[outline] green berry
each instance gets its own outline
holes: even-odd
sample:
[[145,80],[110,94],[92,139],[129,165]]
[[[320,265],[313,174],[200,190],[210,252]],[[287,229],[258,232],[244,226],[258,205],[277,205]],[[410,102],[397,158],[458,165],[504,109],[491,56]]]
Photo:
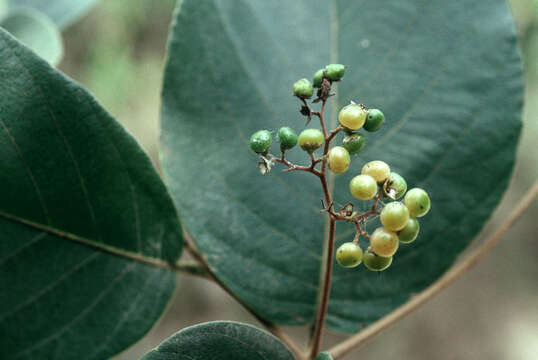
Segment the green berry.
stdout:
[[378,189],[377,184],[374,178],[369,175],[358,175],[353,178],[350,182],[349,186],[351,194],[356,198],[360,200],[368,200],[373,198],[376,194]]
[[296,134],[294,130],[289,127],[283,127],[279,129],[277,134],[281,147],[282,150],[287,150],[292,148],[297,144],[298,140],[297,134]]
[[362,262],[363,252],[359,245],[353,242],[348,242],[341,245],[336,252],[336,259],[339,264],[344,267],[348,268],[352,268],[357,266]]
[[330,170],[337,174],[344,173],[349,168],[350,160],[350,156],[347,150],[344,147],[336,146],[329,150],[328,155],[328,166]]
[[325,69],[320,69],[314,74],[313,81],[313,85],[315,88],[319,88],[321,87]]
[[406,206],[400,202],[391,202],[385,205],[380,215],[380,220],[383,226],[387,229],[393,231],[397,231],[401,230],[406,226],[409,219],[409,212]]
[[367,112],[361,105],[357,104],[351,104],[342,108],[339,113],[338,118],[341,125],[348,129],[352,130],[356,130],[362,127],[365,121],[367,116]]
[[391,172],[388,178],[383,185],[384,196],[390,198],[394,200],[400,199],[405,193],[407,189],[407,184],[404,178],[395,172]]
[[407,192],[404,198],[404,203],[407,207],[409,211],[411,217],[421,217],[427,214],[430,209],[430,199],[427,193],[423,189],[419,188],[413,188]]
[[293,92],[295,96],[305,99],[311,98],[314,92],[314,89],[312,84],[305,78],[299,80],[293,84]]
[[263,154],[267,152],[270,147],[272,143],[272,138],[271,133],[267,130],[259,130],[252,135],[250,139],[250,146],[253,151],[257,153]]
[[341,80],[344,75],[346,68],[344,65],[340,64],[331,64],[326,66],[325,71],[325,76],[328,80],[333,81],[337,81]]
[[324,137],[321,131],[316,129],[305,129],[299,134],[298,142],[302,149],[310,153],[314,152],[317,149],[321,147],[324,141]]
[[414,241],[417,237],[420,229],[419,222],[414,218],[409,218],[409,219],[406,225],[403,229],[398,232],[399,241],[402,243],[410,243]]
[[399,243],[399,239],[396,233],[385,228],[377,228],[370,237],[370,243],[372,251],[378,255],[384,257],[389,257],[395,254],[398,248]]
[[362,174],[372,176],[379,184],[383,183],[389,177],[390,173],[390,167],[386,163],[382,161],[377,160],[375,161],[370,161],[364,165],[361,171]]
[[382,126],[384,122],[384,115],[380,110],[376,109],[369,109],[368,112],[364,126],[363,126],[365,130],[370,132],[374,132],[380,129]]
[[344,137],[343,141],[343,145],[346,150],[348,150],[349,154],[353,155],[358,153],[364,148],[365,144],[365,137],[358,133],[348,135]]
[[382,271],[386,269],[391,265],[392,261],[392,256],[388,257],[383,257],[379,256],[369,249],[364,252],[363,259],[364,264],[370,271]]

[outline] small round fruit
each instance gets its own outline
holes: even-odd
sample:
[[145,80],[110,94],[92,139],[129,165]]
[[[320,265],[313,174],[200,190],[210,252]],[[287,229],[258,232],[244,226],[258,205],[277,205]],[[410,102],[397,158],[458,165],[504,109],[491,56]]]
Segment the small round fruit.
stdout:
[[397,200],[401,198],[405,193],[407,189],[407,184],[404,178],[395,172],[391,172],[388,178],[383,185],[384,196],[392,199],[393,200]]
[[348,268],[352,268],[357,266],[361,263],[363,255],[363,251],[358,244],[352,242],[348,242],[343,244],[337,249],[336,254],[336,259],[339,264],[344,267]]
[[380,220],[385,229],[393,231],[397,231],[401,230],[406,226],[409,219],[409,212],[406,206],[400,202],[390,202],[385,206],[381,212],[380,216]]
[[370,237],[370,242],[372,251],[378,255],[384,257],[389,257],[395,254],[398,248],[399,243],[399,239],[396,233],[385,228],[377,228]]
[[369,270],[374,271],[382,271],[386,269],[391,265],[392,261],[392,256],[388,257],[383,257],[379,256],[369,249],[364,252],[363,258],[364,264]]
[[321,131],[316,129],[304,129],[300,134],[298,138],[298,142],[302,149],[310,153],[321,147],[324,141],[324,137]]
[[363,174],[372,176],[378,183],[383,183],[389,177],[390,173],[390,167],[384,161],[374,160],[376,161],[371,161],[365,164],[362,169],[361,173]]
[[382,126],[384,122],[384,115],[380,110],[376,109],[369,109],[367,117],[364,126],[363,126],[365,130],[370,132],[374,132],[380,129]]
[[329,150],[328,155],[328,166],[330,170],[337,174],[344,173],[349,168],[350,160],[350,156],[347,150],[344,147],[336,146]]
[[420,229],[419,222],[414,218],[409,218],[409,219],[406,225],[403,229],[398,232],[399,241],[402,243],[410,243],[414,241],[417,237]]
[[289,127],[283,127],[278,130],[278,131],[277,135],[281,146],[281,149],[286,150],[293,148],[297,143],[298,141],[298,137],[294,130]]
[[326,66],[325,71],[325,76],[328,80],[335,81],[339,81],[344,75],[346,68],[344,65],[340,64],[331,64]]
[[360,200],[368,200],[373,198],[376,194],[378,189],[377,184],[374,178],[368,175],[358,175],[353,178],[350,182],[349,186],[351,194],[356,198]]
[[341,109],[338,116],[338,119],[341,125],[348,129],[352,130],[356,130],[362,127],[366,119],[367,112],[361,105],[357,104],[349,104]]
[[259,130],[252,135],[250,139],[250,147],[254,152],[262,154],[267,152],[270,147],[272,143],[272,138],[271,133],[267,130]]
[[310,81],[305,78],[299,80],[293,84],[293,92],[295,96],[305,99],[311,98],[314,92],[314,90],[313,86],[310,82]]
[[430,199],[427,193],[423,189],[419,188],[413,188],[407,192],[404,198],[404,203],[407,207],[409,211],[411,217],[421,217],[427,214],[430,209]]
[[313,85],[315,88],[319,88],[321,87],[325,69],[320,69],[314,74],[313,79]]
[[344,137],[343,141],[343,145],[344,147],[351,155],[359,153],[364,147],[365,145],[365,137],[358,133],[348,135]]

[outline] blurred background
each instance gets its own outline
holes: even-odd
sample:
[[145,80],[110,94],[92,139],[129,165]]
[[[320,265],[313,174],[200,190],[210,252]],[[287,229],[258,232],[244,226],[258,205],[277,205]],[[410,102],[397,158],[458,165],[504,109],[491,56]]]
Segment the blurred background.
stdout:
[[[346,359],[488,359],[515,359],[538,360],[538,201],[533,205],[493,251],[473,271],[426,305],[368,344],[349,355]],[[82,20],[64,30],[65,56],[59,68],[71,77],[84,84],[109,111],[136,137],[158,166],[157,148],[161,84],[168,30],[176,0],[135,1],[131,0],[100,1]],[[476,240],[475,244],[494,229],[510,211],[538,175],[538,0],[510,0],[520,37],[520,44],[525,64],[526,88],[526,102],[524,110],[524,128],[518,152],[518,159],[509,190],[494,215]],[[175,296],[161,322],[140,342],[116,357],[116,359],[135,359],[181,328],[205,321],[218,320],[234,320],[258,324],[230,296],[208,281],[181,275]],[[343,339],[342,335],[327,333],[324,345],[329,346]],[[298,329],[287,329],[301,341],[306,341]]]

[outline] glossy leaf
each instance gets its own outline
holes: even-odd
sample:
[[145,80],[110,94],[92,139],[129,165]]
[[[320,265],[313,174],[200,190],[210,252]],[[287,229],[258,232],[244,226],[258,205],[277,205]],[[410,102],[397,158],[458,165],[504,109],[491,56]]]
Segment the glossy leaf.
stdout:
[[7,0],[9,4],[9,9],[14,10],[20,8],[32,8],[44,13],[48,16],[61,28],[68,26],[83,15],[93,6],[96,1],[94,0]]
[[329,354],[331,353],[325,352],[321,352],[316,358],[316,360],[333,360],[333,357]]
[[171,296],[175,283],[174,273],[130,260],[124,257],[141,258],[151,262],[175,262],[180,255],[182,243],[181,231],[176,212],[167,191],[148,158],[132,137],[81,87],[52,68],[0,28],[0,174],[0,284],[0,359],[89,359],[106,358],[130,345],[146,333],[159,317]]
[[145,355],[141,360],[226,360],[230,359],[239,360],[291,360],[296,359],[283,343],[271,334],[249,325],[233,322],[219,322],[204,323],[183,329],[166,340],[156,348]]
[[[366,134],[366,148],[354,159],[348,173],[331,178],[337,206],[352,200],[347,185],[367,160],[383,160],[406,179],[409,187],[422,186],[431,194],[432,210],[421,220],[421,234],[413,244],[401,247],[390,269],[380,274],[367,271],[363,265],[352,270],[335,267],[328,321],[331,328],[352,333],[394,309],[441,276],[482,227],[497,204],[509,181],[521,126],[522,84],[521,66],[511,14],[504,0],[492,0],[485,4],[474,1],[413,0],[367,1],[204,1],[184,0],[173,28],[164,83],[162,117],[162,150],[166,177],[187,228],[223,283],[264,318],[283,324],[311,324],[319,287],[326,218],[320,211],[321,188],[318,179],[306,173],[282,173],[277,169],[262,177],[256,167],[257,157],[249,151],[248,138],[257,129],[275,130],[286,124],[300,131],[306,122],[299,112],[300,103],[290,95],[293,82],[309,76],[328,63],[344,63],[348,68],[327,115],[330,128],[335,128],[337,110],[351,100],[381,109],[387,118],[381,131]],[[354,226],[338,223],[336,246],[353,238]],[[309,159],[299,148],[290,152],[292,161],[305,163]],[[377,219],[368,226],[370,231],[380,224]]]
[[7,17],[0,22],[0,26],[9,32],[24,44],[50,63],[56,65],[61,59],[63,52],[63,47],[61,35],[57,27],[48,17],[33,9],[27,8],[25,9],[20,9],[10,13]]

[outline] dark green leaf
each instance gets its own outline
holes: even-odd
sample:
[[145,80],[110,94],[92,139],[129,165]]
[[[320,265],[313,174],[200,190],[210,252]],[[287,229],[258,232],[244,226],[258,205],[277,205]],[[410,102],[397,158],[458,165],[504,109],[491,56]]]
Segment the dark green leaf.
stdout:
[[234,322],[208,322],[183,329],[166,340],[156,348],[145,355],[142,360],[227,360],[231,359],[238,360],[293,360],[294,356],[280,340],[268,333],[252,326]]
[[[177,205],[182,210],[186,227],[222,282],[264,318],[283,324],[311,324],[318,292],[326,216],[319,213],[321,193],[319,181],[307,173],[282,174],[277,168],[267,176],[260,176],[256,167],[257,157],[249,150],[248,137],[256,130],[266,128],[274,130],[286,124],[298,131],[304,126],[297,101],[291,95],[293,81],[309,76],[329,62],[345,64],[349,67],[330,108],[328,124],[335,128],[337,110],[351,100],[381,109],[387,118],[383,130],[366,135],[366,147],[347,173],[330,179],[334,186],[337,205],[351,200],[347,184],[367,160],[382,159],[406,179],[409,187],[421,186],[431,192],[432,210],[421,222],[421,233],[415,243],[400,248],[390,269],[380,274],[367,271],[363,265],[353,270],[336,267],[327,324],[335,330],[353,332],[384,315],[436,280],[476,235],[497,204],[509,180],[521,125],[522,77],[512,18],[504,0],[492,0],[486,4],[474,1],[413,0],[367,1],[204,1],[184,0],[172,33],[164,84],[162,119],[162,150],[166,175]],[[353,238],[353,225],[338,223],[336,246]],[[294,161],[305,163],[308,157],[298,149],[290,152]],[[368,227],[380,226],[377,219]]]
[[87,12],[96,1],[94,0],[8,0],[9,8],[10,11],[20,8],[33,8],[47,15],[61,28],[65,27],[72,23]]
[[24,44],[50,63],[54,65],[58,63],[62,57],[63,49],[61,35],[56,25],[45,15],[33,9],[27,8],[13,11],[4,19],[0,22],[0,26],[4,28]]
[[316,358],[316,360],[333,360],[333,357],[327,352],[321,352]]
[[123,349],[146,333],[162,312],[173,291],[175,277],[173,273],[128,260],[109,252],[161,263],[176,261],[180,254],[182,243],[181,231],[176,212],[167,191],[146,155],[129,134],[100,107],[84,89],[52,68],[7,33],[0,29],[0,162],[0,284],[0,358],[19,359],[34,358],[90,359],[105,358]]

